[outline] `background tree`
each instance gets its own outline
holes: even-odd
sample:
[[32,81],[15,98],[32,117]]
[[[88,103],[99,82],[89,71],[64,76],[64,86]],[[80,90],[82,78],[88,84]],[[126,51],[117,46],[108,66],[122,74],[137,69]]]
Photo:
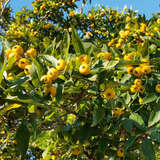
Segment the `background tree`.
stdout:
[[75,1],[43,0],[35,0],[32,5],[35,9],[31,10],[24,8],[13,17],[1,38],[2,44],[2,50],[0,62],[0,102],[1,106],[0,113],[0,133],[1,137],[0,144],[2,149],[0,153],[1,159],[28,159],[32,158],[49,160],[50,159],[79,159],[91,160],[107,159],[111,157],[118,160],[121,159],[131,160],[144,159],[153,160],[158,158],[159,142],[159,95],[160,91],[159,82],[159,74],[160,20],[157,13],[151,19],[146,20],[145,16],[138,14],[132,10],[125,8],[120,12],[110,8],[100,7],[97,9],[92,9],[85,15],[82,8],[79,14],[75,10],[77,6]]

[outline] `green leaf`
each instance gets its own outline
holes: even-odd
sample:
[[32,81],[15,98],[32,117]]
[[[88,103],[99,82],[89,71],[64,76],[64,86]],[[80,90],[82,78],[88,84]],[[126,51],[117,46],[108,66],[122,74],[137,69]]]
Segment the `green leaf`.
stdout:
[[142,104],[145,104],[150,103],[154,101],[158,98],[156,94],[152,93],[149,94],[149,95],[143,98],[143,100]]
[[92,127],[95,126],[104,118],[105,114],[104,109],[102,108],[97,108],[99,109],[94,109],[93,117],[92,126],[91,124]]
[[72,27],[72,43],[74,47],[75,51],[78,57],[80,54],[84,54],[85,53],[85,49],[84,48],[83,43],[82,43],[80,38],[74,27]]
[[129,118],[134,121],[141,126],[145,126],[144,122],[141,116],[137,113],[132,113]]
[[154,125],[155,124],[160,121],[160,110],[156,110],[158,111],[152,111],[150,115],[148,123],[148,127],[150,127]]
[[40,80],[37,73],[37,69],[34,63],[33,62],[30,70],[30,74],[32,78],[32,82],[35,87],[39,86],[40,84]]
[[36,69],[39,79],[41,79],[41,78],[45,73],[44,68],[45,67],[41,65],[43,64],[40,64],[37,60],[33,58],[32,61],[34,64],[36,68]]
[[143,140],[141,148],[144,155],[147,160],[155,160],[155,156],[154,147],[153,149],[152,141],[151,140],[146,138],[146,139]]
[[46,60],[54,66],[52,67],[55,67],[57,62],[57,59],[52,56],[46,55],[44,55],[45,60]]
[[108,70],[109,69],[114,69],[114,68],[119,62],[120,61],[116,61],[112,60],[113,61],[107,61],[103,63],[104,67],[104,68]]
[[70,42],[70,36],[68,32],[66,31],[65,30],[63,41],[64,48],[63,48],[66,61],[67,60],[69,56],[69,52]]
[[136,139],[136,136],[130,136],[127,141],[126,141],[124,149],[126,153],[127,151],[133,144]]
[[122,123],[124,127],[127,131],[131,132],[133,127],[133,121],[127,118],[126,117],[123,121],[122,119]]
[[62,93],[64,86],[65,85],[59,84],[58,84],[56,96],[56,100],[59,102],[62,98]]
[[6,66],[6,60],[3,64],[3,65],[0,71],[0,85],[1,83],[3,78],[3,74],[5,70]]
[[154,130],[152,131],[151,132],[150,137],[155,141],[160,142],[160,132],[155,130]]
[[21,159],[24,160],[25,158],[26,152],[28,148],[30,136],[30,133],[25,123],[23,121],[22,123],[19,127],[16,133],[16,143],[17,141],[16,149],[21,156]]

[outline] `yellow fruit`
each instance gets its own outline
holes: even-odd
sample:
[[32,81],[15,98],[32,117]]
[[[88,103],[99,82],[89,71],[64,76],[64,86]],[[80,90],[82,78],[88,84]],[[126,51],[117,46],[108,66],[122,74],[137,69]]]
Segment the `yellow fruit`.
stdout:
[[133,73],[134,75],[139,77],[140,76],[142,75],[142,71],[141,67],[136,67],[133,71]]
[[24,72],[26,75],[30,74],[31,65],[27,65],[26,67],[25,65]]
[[65,66],[66,66],[66,62],[62,59],[61,59],[57,61],[56,68],[59,72],[60,71],[64,70]]
[[108,52],[101,52],[97,55],[98,59],[100,57],[104,57],[105,60],[109,60],[111,58],[111,54]]
[[20,58],[20,54],[19,56],[16,52],[12,52],[10,53],[8,58],[10,58],[14,57],[14,58],[17,62]]
[[40,79],[44,81],[44,83],[48,84],[52,83],[52,79],[48,76],[50,75],[45,75]]
[[147,66],[142,66],[142,73],[145,74],[149,74],[151,71],[151,67],[146,65]]
[[55,155],[51,155],[51,160],[55,160],[56,158],[56,156]]
[[56,88],[52,86],[50,88],[49,86],[49,91],[51,96],[54,97],[56,96]]
[[127,68],[128,75],[129,74],[133,74],[134,69],[135,68],[131,66]]
[[24,52],[23,48],[19,45],[16,45],[12,47],[12,51],[17,53],[18,55],[22,55]]
[[115,91],[111,88],[107,88],[104,92],[103,94],[104,98],[109,99],[114,99],[115,97]]
[[124,60],[128,60],[128,61],[132,60],[133,56],[133,54],[129,53],[131,54],[128,54],[124,56]]
[[144,93],[145,89],[144,86],[138,86],[138,90],[140,93]]
[[122,156],[123,158],[123,153],[122,149],[118,149],[117,152],[117,156],[121,158]]
[[80,150],[77,148],[75,148],[72,152],[73,155],[79,155],[80,154]]
[[75,14],[75,12],[74,11],[70,11],[69,14],[72,18]]
[[85,54],[83,54],[79,56],[78,59],[80,63],[81,64],[85,63],[88,64],[90,60],[89,56]]
[[138,92],[139,90],[138,91],[138,86],[134,85],[132,85],[130,89],[131,92],[134,93]]
[[6,53],[7,58],[9,58],[9,56],[12,52],[12,50],[8,49],[7,48]]
[[48,23],[45,25],[44,26],[45,29],[49,29],[52,25],[51,23]]
[[29,48],[31,49],[27,50],[26,55],[27,53],[27,56],[31,57],[35,57],[37,53],[37,50],[33,48]]
[[86,75],[90,73],[90,66],[88,64],[84,63],[80,66],[79,71],[80,73],[84,75]]
[[130,22],[131,21],[131,17],[127,16],[126,18],[126,22]]
[[155,88],[156,92],[159,93],[160,93],[160,84],[157,84]]
[[29,64],[28,59],[24,58],[23,58],[19,60],[18,64],[19,68],[23,69]]
[[134,83],[136,86],[141,86],[142,84],[142,80],[140,79],[136,79],[135,78]]
[[49,69],[49,70],[47,74],[50,78],[52,80],[56,80],[58,78],[59,74],[58,70],[54,68],[53,68]]
[[7,80],[13,80],[14,78],[12,73],[8,73],[6,79]]
[[157,24],[160,24],[160,18],[157,19]]
[[114,109],[113,114],[113,115],[118,116],[119,116],[123,113],[123,109],[118,107]]

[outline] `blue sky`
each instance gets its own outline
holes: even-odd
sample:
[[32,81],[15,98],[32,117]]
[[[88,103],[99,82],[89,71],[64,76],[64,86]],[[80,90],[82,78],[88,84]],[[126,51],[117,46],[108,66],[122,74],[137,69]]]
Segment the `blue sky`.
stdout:
[[[109,7],[121,9],[125,6],[126,4],[129,9],[132,5],[133,10],[138,10],[139,12],[140,13],[145,14],[148,18],[152,16],[152,13],[155,13],[160,12],[160,6],[159,8],[160,0],[92,0],[92,4],[87,6],[85,9],[87,10],[92,7],[98,6],[98,4],[103,5],[107,6],[105,7]],[[31,2],[34,0],[11,0],[11,5],[14,11],[14,12],[19,10],[24,6],[31,8]]]

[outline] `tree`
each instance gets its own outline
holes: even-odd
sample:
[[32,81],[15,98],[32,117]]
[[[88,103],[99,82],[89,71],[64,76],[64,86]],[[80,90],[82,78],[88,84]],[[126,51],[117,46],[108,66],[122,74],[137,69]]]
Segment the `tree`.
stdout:
[[2,46],[2,51],[0,61],[0,102],[1,106],[0,113],[0,122],[2,139],[0,141],[1,149],[0,153],[1,159],[28,159],[32,158],[49,160],[50,159],[96,160],[105,159],[112,157],[117,160],[122,159],[130,160],[143,159],[153,160],[158,158],[159,142],[159,98],[160,88],[159,77],[160,73],[159,69],[160,35],[160,20],[158,14],[154,15],[151,19],[146,20],[145,17],[131,10],[124,9],[120,13],[116,10],[108,9],[104,7],[90,10],[87,15],[82,12],[76,13],[76,1],[36,0],[32,3],[34,10],[21,9],[12,20],[6,28],[6,32],[1,36]]

